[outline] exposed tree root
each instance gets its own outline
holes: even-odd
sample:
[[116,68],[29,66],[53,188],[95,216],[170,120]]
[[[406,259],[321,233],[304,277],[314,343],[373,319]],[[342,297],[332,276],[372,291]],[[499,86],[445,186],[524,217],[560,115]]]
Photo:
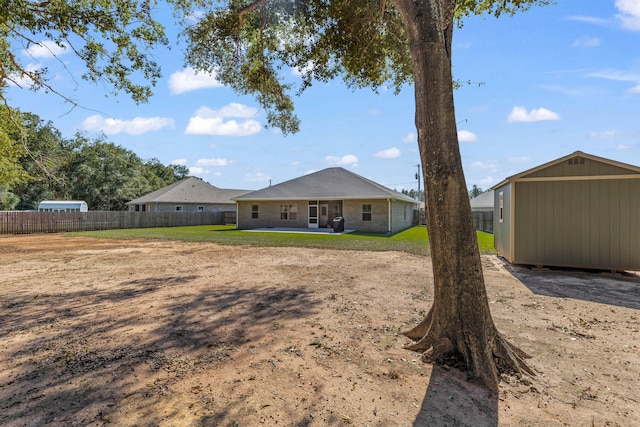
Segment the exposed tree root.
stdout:
[[450,333],[437,332],[432,322],[431,311],[420,324],[408,331],[401,333],[416,342],[403,347],[408,350],[423,353],[421,358],[424,363],[438,364],[448,360],[456,360],[455,367],[466,370],[470,379],[473,379],[483,384],[493,391],[497,391],[500,378],[502,374],[521,376],[525,374],[535,377],[535,373],[523,360],[529,357],[526,353],[504,339],[494,327],[485,331],[481,329],[486,336],[482,337],[476,336],[478,329],[471,333],[457,330],[455,325]]

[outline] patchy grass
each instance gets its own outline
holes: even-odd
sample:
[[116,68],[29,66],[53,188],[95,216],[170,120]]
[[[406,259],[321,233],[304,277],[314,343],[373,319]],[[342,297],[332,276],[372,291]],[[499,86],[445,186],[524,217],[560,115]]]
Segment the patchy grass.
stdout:
[[[151,239],[174,240],[198,242],[211,242],[227,245],[244,245],[270,247],[290,247],[323,248],[346,250],[390,251],[401,251],[421,255],[429,255],[428,233],[425,226],[416,226],[395,234],[360,233],[356,232],[347,234],[335,235],[326,234],[263,232],[238,230],[233,226],[201,226],[108,230],[85,232],[67,233],[72,236],[81,236],[118,239]],[[478,232],[479,247],[482,253],[495,253],[493,246],[493,234]]]

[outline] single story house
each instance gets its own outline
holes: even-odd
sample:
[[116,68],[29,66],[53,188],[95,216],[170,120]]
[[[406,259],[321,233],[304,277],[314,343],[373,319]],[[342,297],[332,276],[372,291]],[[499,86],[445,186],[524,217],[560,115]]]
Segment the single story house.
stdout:
[[189,177],[142,196],[127,203],[128,211],[173,212],[227,212],[236,210],[236,204],[233,198],[249,192],[248,190],[220,189],[198,178]]
[[495,247],[498,253],[512,263],[546,266],[556,266],[617,271],[628,270],[640,270],[640,167],[618,162],[577,151],[571,154],[512,176],[494,186],[494,227]]
[[48,200],[39,203],[38,210],[40,212],[88,212],[88,204],[84,201],[63,201],[57,200],[52,201]]
[[482,193],[470,200],[475,229],[481,231],[493,233],[494,196],[493,190],[489,190]]
[[339,167],[329,168],[233,198],[237,204],[237,228],[242,229],[251,229],[276,227],[295,228],[315,228],[332,227],[334,218],[343,218],[345,229],[365,232],[388,233],[395,233],[414,225],[414,211],[419,210],[419,201],[368,179]]

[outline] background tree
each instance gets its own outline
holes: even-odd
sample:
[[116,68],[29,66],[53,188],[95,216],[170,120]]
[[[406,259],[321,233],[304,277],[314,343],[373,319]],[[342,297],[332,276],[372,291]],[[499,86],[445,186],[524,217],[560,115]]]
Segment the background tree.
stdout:
[[7,107],[0,109],[0,186],[8,186],[15,185],[26,182],[29,177],[28,173],[23,168],[20,161],[27,153],[26,148],[12,137],[21,131],[21,118],[18,111]]
[[471,190],[469,190],[469,198],[471,199],[476,197],[485,192],[484,191],[483,189],[474,184]]
[[490,315],[475,231],[459,152],[453,96],[453,79],[451,70],[452,40],[455,19],[472,14],[511,14],[535,4],[548,4],[547,0],[307,0],[250,0],[218,2],[196,24],[187,28],[186,35],[190,42],[186,60],[196,69],[216,73],[217,78],[240,93],[254,95],[267,112],[268,124],[282,128],[283,133],[295,132],[299,125],[289,93],[294,85],[283,81],[282,67],[296,67],[302,74],[301,92],[315,80],[326,81],[340,75],[349,87],[371,87],[376,90],[384,85],[391,85],[399,92],[407,82],[414,81],[416,109],[415,117],[424,181],[434,280],[434,302],[425,319],[405,334],[416,342],[407,348],[423,353],[423,361],[433,361],[445,354],[457,354],[466,365],[471,376],[496,391],[500,371],[531,372],[521,359],[525,354],[510,344],[499,334]]
[[44,122],[35,114],[25,113],[19,116],[22,124],[20,134],[9,138],[15,147],[22,149],[25,154],[21,158],[18,166],[29,175],[28,181],[7,185],[6,190],[18,197],[19,202],[10,208],[25,210],[36,209],[42,200],[70,199],[85,200],[92,210],[123,210],[127,202],[149,192],[161,188],[186,177],[189,171],[185,166],[165,166],[155,158],[145,162],[134,153],[106,140],[104,136],[92,140],[83,134],[78,134],[73,138],[67,139],[49,122]]

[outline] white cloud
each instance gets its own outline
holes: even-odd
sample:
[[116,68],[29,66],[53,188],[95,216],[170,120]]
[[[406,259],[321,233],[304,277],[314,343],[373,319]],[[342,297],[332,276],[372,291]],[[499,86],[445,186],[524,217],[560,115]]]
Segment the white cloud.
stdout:
[[393,147],[388,149],[380,151],[374,154],[374,157],[378,158],[389,159],[400,157],[401,153],[399,149],[395,147]]
[[488,170],[494,173],[498,171],[498,165],[499,167],[498,161],[494,160],[489,160],[485,161],[476,161],[471,164],[471,167],[475,169]]
[[[29,87],[33,84],[33,80],[29,77],[27,75],[21,76],[18,74],[13,74],[10,76],[10,80],[8,80],[8,85],[12,86],[25,87]],[[41,64],[35,64],[31,63],[24,67],[25,71],[32,72],[38,71],[41,67]]]
[[226,166],[232,163],[233,163],[233,161],[228,159],[222,158],[213,158],[209,159],[201,159],[197,160],[195,165],[196,167],[217,166]]
[[307,62],[306,66],[302,68],[297,67],[293,67],[292,69],[292,73],[294,76],[301,77],[307,74],[312,71],[314,67],[314,63],[312,61],[308,61],[310,62]]
[[479,185],[482,187],[490,187],[497,182],[496,181],[492,176],[487,176],[481,179],[480,178]]
[[534,122],[538,121],[559,120],[560,116],[556,113],[547,109],[542,107],[537,109],[533,109],[527,112],[525,108],[517,106],[516,105],[508,116],[508,123],[519,122]]
[[[249,118],[257,115],[258,109],[237,103],[232,103],[219,110],[213,110],[206,107],[202,107],[197,110],[194,117],[193,115],[190,119],[184,134],[203,135],[234,136],[248,136],[260,132],[261,126],[258,121]],[[239,121],[233,120],[224,121],[228,117],[232,117],[244,119]]]
[[417,142],[417,136],[415,132],[409,132],[406,136],[402,137],[401,140],[404,143],[413,143]]
[[615,3],[616,8],[621,12],[616,16],[623,28],[633,31],[640,31],[640,1],[636,0],[616,0]]
[[24,53],[29,56],[34,58],[43,59],[57,57],[67,53],[68,49],[68,45],[64,43],[61,47],[53,41],[49,40],[44,40],[34,44],[29,47],[30,48],[24,50]]
[[610,131],[593,132],[589,133],[588,137],[591,139],[614,139],[623,136],[623,132],[612,130],[608,130]]
[[178,71],[174,73],[169,77],[168,84],[171,94],[179,94],[195,90],[206,88],[216,88],[224,85],[216,80],[215,75],[201,72],[196,72],[193,68],[189,67],[182,71]]
[[245,181],[250,182],[263,182],[268,181],[272,178],[270,176],[262,172],[258,172],[254,173],[250,173],[245,175]]
[[472,132],[465,130],[461,130],[459,131],[458,132],[458,138],[459,142],[476,142],[478,141],[478,137]]
[[579,15],[575,15],[567,18],[567,20],[574,21],[582,22],[592,24],[604,26],[609,24],[609,21],[606,19],[595,17],[585,16]]
[[81,123],[80,127],[85,130],[92,131],[100,131],[108,135],[123,133],[133,135],[137,135],[166,128],[174,129],[174,121],[172,118],[154,117],[136,117],[130,120],[125,120],[109,118],[105,118],[100,115],[93,115],[88,117]]
[[187,159],[183,158],[181,159],[176,159],[171,161],[170,164],[171,165],[176,165],[185,166],[187,163]]
[[330,165],[339,166],[351,166],[355,167],[358,166],[358,158],[354,155],[349,154],[341,157],[329,156],[325,157],[325,159]]
[[610,80],[627,82],[631,82],[637,84],[626,92],[633,93],[640,93],[640,74],[634,73],[613,69],[606,69],[591,73],[586,76],[591,77],[600,78]]
[[593,37],[584,36],[575,40],[572,44],[573,47],[596,47],[600,45],[600,39]]
[[527,156],[524,156],[520,157],[509,157],[508,160],[511,163],[519,164],[532,162],[531,161],[531,158]]
[[190,175],[201,175],[207,173],[208,171],[201,167],[190,167],[189,170]]
[[635,146],[633,145],[627,145],[621,144],[615,147],[616,151],[626,152],[635,150]]

